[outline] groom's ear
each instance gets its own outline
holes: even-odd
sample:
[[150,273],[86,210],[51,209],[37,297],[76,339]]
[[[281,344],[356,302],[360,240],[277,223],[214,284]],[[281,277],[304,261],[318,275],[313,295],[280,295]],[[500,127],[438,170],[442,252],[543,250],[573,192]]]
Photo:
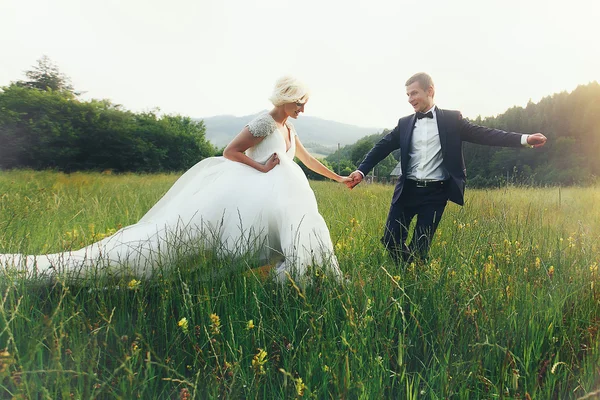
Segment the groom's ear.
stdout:
[[427,90],[428,97],[429,96],[433,98],[435,94],[435,89],[431,84]]

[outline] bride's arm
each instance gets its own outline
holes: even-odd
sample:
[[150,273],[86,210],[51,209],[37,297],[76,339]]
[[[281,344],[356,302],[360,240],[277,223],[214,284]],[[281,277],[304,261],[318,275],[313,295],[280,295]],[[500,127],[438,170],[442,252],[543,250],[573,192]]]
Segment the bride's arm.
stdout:
[[298,137],[299,136],[295,136],[296,144],[296,157],[307,167],[313,171],[321,175],[333,180],[337,182],[345,182],[351,180],[351,179],[347,177],[343,177],[330,170],[308,152],[302,144]]
[[265,137],[254,137],[246,126],[227,146],[224,150],[223,155],[227,159],[245,164],[261,172],[266,173],[275,167],[280,161],[276,153],[271,156],[264,165],[248,157],[244,152],[251,147],[255,146],[261,142]]

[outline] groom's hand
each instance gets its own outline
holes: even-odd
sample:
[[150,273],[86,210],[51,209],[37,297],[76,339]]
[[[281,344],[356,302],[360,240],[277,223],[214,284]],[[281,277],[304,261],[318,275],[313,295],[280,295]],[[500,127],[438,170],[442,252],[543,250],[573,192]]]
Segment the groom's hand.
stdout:
[[346,181],[346,186],[350,189],[354,188],[357,185],[363,180],[363,176],[362,173],[357,170],[348,175],[350,179],[351,177],[351,181],[347,182]]
[[536,134],[532,134],[527,137],[527,144],[535,148],[541,147],[542,146],[546,143],[547,139],[543,134],[539,133],[534,133]]

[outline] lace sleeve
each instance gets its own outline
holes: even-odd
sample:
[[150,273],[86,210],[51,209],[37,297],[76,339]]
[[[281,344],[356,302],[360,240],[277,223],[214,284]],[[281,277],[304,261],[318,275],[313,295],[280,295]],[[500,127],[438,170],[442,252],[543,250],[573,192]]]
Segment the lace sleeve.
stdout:
[[251,133],[254,137],[265,137],[272,133],[276,128],[276,127],[272,118],[269,114],[265,113],[257,117],[250,122],[246,125]]

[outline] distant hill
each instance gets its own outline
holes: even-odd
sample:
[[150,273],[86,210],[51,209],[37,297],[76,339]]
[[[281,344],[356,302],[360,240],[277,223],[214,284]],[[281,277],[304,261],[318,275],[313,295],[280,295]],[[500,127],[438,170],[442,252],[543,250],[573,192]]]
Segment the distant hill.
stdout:
[[[337,148],[338,143],[342,146],[353,143],[365,136],[379,132],[383,129],[377,128],[365,128],[323,119],[316,117],[301,115],[298,119],[292,121],[303,144],[312,144],[316,147],[322,146],[332,151]],[[237,135],[246,124],[262,112],[251,115],[237,117],[230,115],[225,115],[202,118],[193,118],[196,120],[203,120],[206,127],[206,138],[218,147],[224,147],[236,135]]]

